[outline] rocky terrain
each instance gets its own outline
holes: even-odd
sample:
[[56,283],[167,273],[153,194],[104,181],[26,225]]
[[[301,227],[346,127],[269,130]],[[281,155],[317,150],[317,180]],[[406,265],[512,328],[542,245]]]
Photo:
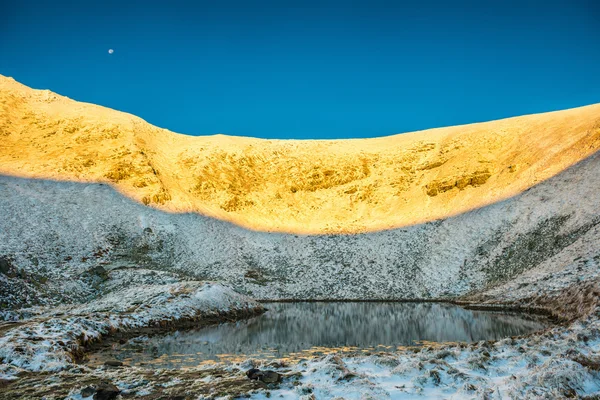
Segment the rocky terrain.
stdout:
[[[25,87],[0,76],[0,265],[0,396],[7,398],[84,398],[96,395],[103,380],[116,387],[124,398],[225,398],[239,396],[287,398],[555,398],[600,396],[600,152],[600,106],[356,142],[285,142],[223,137],[189,138],[155,128],[132,116]],[[553,315],[557,324],[541,332],[494,342],[434,345],[378,354],[329,354],[302,361],[280,361],[269,366],[258,360],[177,370],[157,370],[123,366],[90,367],[76,364],[90,344],[119,333],[195,325],[259,314],[263,307],[254,300],[371,300],[442,299],[474,307],[523,309]],[[284,376],[279,383],[250,381],[243,372],[251,366],[274,369]]]

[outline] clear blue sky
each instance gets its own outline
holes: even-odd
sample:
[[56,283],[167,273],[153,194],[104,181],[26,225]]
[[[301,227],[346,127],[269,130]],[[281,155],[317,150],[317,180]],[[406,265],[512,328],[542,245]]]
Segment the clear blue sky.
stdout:
[[329,138],[368,137],[560,109],[600,102],[600,2],[595,0],[533,1],[326,1],[142,1],[56,1],[0,0],[0,72],[34,88],[47,88],[77,100],[86,101],[133,113],[156,125],[182,133],[195,134],[221,133],[271,138]]

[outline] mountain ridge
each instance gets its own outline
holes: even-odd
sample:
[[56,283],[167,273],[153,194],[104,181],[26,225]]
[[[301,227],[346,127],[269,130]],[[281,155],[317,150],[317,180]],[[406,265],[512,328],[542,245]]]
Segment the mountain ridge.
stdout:
[[138,117],[88,103],[81,103],[45,90],[34,90],[0,74],[0,138],[4,145],[0,149],[0,173],[17,177],[108,183],[135,201],[169,212],[194,212],[224,220],[252,230],[307,234],[368,232],[414,225],[455,215],[507,199],[558,173],[600,150],[600,104],[553,112],[367,139],[321,140],[272,140],[222,135],[192,136],[178,134],[151,125]]

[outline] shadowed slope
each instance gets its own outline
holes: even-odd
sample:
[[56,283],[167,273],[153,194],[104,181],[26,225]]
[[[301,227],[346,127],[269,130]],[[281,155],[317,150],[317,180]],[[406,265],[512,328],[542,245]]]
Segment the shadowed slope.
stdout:
[[197,212],[256,230],[304,233],[353,233],[405,226],[451,216],[508,198],[560,172],[598,150],[600,146],[600,104],[575,109],[462,126],[443,128],[373,139],[310,141],[268,140],[220,135],[197,137],[176,134],[153,126],[134,116],[87,103],[80,103],[44,90],[34,90],[0,75],[0,173],[22,177],[110,183],[131,198],[166,211]]

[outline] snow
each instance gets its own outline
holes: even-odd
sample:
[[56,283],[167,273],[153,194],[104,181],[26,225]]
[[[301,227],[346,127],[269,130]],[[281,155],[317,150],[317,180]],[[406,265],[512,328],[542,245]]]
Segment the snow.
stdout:
[[83,345],[98,340],[103,336],[118,331],[122,331],[151,326],[167,321],[191,320],[219,315],[223,313],[234,312],[255,313],[263,309],[260,304],[217,283],[188,281],[184,282],[156,285],[142,285],[113,292],[99,299],[83,305],[58,308],[51,312],[28,320],[25,324],[6,331],[0,338],[0,359],[4,360],[0,368],[0,374],[11,375],[21,370],[32,371],[56,371],[64,369],[75,361],[73,354],[81,350]]
[[[441,398],[453,399],[474,398],[504,399],[509,398],[533,398],[550,399],[563,398],[569,395],[600,395],[600,371],[588,368],[576,360],[583,355],[592,360],[600,361],[600,320],[597,313],[565,326],[558,326],[525,337],[508,338],[494,342],[437,345],[365,356],[336,353],[297,361],[273,361],[247,360],[238,364],[208,365],[176,370],[154,370],[152,378],[145,369],[138,367],[114,369],[80,367],[76,373],[64,377],[94,377],[110,380],[126,394],[136,397],[161,393],[193,393],[193,389],[209,388],[219,380],[246,380],[244,372],[251,367],[276,370],[284,376],[282,383],[269,385],[265,388],[256,387],[244,394],[252,399],[280,398],[287,399],[408,399]],[[81,390],[85,385],[75,385],[68,398],[79,399]],[[220,398],[214,394],[198,395],[199,399]],[[210,376],[205,376],[204,371],[210,371]],[[218,366],[220,373],[213,372]]]
[[[269,390],[271,398],[296,398],[311,393],[318,399],[342,398],[347,399],[407,399],[440,398],[458,399],[465,398],[545,398],[552,399],[564,397],[570,388],[580,395],[600,394],[600,372],[588,369],[573,360],[575,352],[580,352],[592,357],[600,357],[599,336],[597,332],[595,339],[586,343],[574,339],[584,328],[578,325],[570,328],[553,328],[547,332],[517,339],[506,339],[490,344],[486,342],[465,346],[455,345],[424,348],[417,353],[403,352],[360,357],[341,357],[337,355],[330,355],[301,362],[292,367],[291,373],[299,372],[303,375],[298,384],[283,383],[280,388]],[[254,399],[268,398],[264,392],[250,396]],[[596,329],[600,327],[599,319],[595,318],[591,324]],[[241,372],[248,364],[238,366]],[[540,342],[544,342],[544,350],[540,346]]]

